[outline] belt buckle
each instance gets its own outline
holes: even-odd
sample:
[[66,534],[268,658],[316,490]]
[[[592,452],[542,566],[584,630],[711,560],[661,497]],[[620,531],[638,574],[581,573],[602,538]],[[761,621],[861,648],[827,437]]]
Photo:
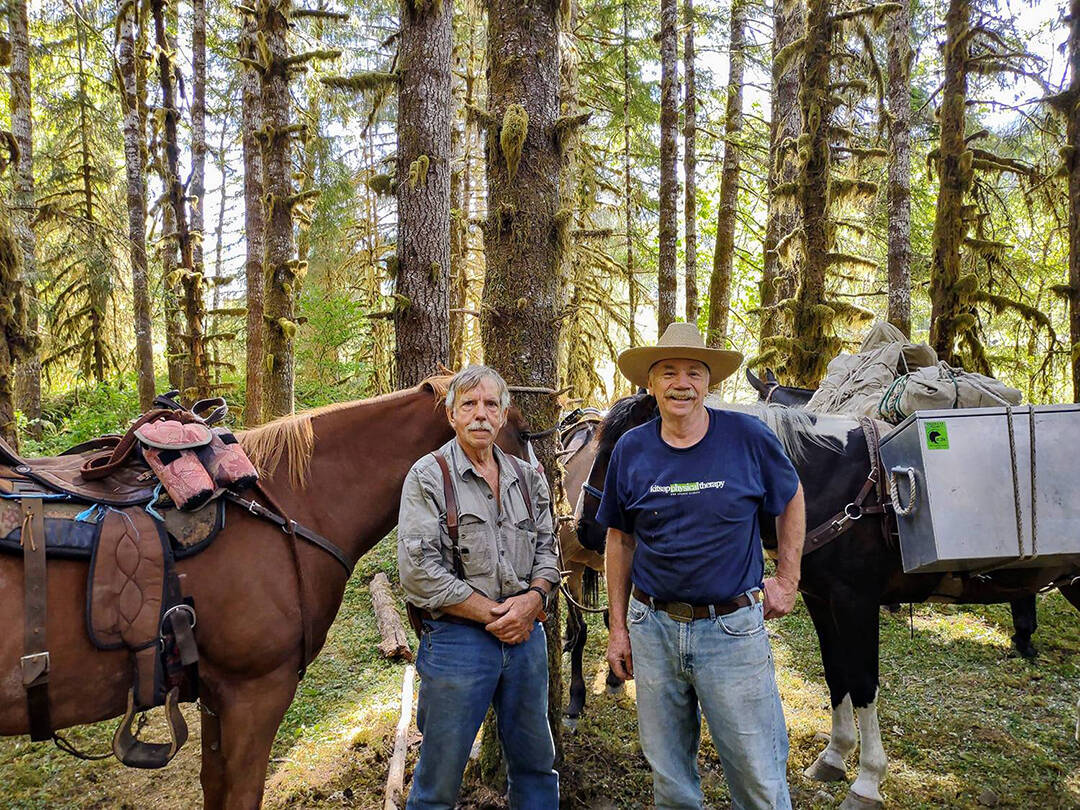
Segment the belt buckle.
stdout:
[[25,655],[20,658],[20,663],[22,671],[24,688],[48,682],[48,677],[51,667],[51,657],[48,651]]
[[694,606],[686,602],[670,602],[666,605],[665,610],[672,619],[679,622],[686,623],[693,621],[694,617]]

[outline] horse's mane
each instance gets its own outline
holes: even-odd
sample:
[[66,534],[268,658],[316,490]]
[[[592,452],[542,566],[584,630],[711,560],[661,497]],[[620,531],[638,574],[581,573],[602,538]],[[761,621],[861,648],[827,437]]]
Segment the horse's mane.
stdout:
[[[833,435],[816,430],[816,416],[800,408],[793,408],[777,404],[755,403],[747,405],[723,402],[711,395],[705,401],[709,407],[746,413],[762,420],[779,439],[789,457],[796,463],[805,459],[808,450],[812,445],[842,453],[843,447]],[[655,399],[651,394],[635,394],[619,400],[612,405],[601,427],[597,456],[609,456],[619,438],[627,431],[655,417],[658,412]]]
[[433,396],[436,408],[444,400],[449,386],[450,375],[440,375],[427,378],[419,386],[366,399],[330,404],[281,417],[261,426],[239,433],[238,438],[245,452],[262,477],[272,476],[284,457],[291,485],[297,489],[302,489],[306,481],[311,457],[314,449],[315,438],[312,422],[313,418],[340,410],[370,406],[409,396],[424,388]]

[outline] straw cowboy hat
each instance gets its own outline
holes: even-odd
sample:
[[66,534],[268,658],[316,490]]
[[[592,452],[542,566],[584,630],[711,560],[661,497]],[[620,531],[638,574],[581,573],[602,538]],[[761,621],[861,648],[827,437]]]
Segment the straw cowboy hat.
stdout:
[[689,359],[699,361],[708,367],[710,372],[710,387],[715,386],[736,371],[742,363],[743,356],[740,352],[710,348],[706,346],[696,326],[686,323],[671,323],[654,346],[633,347],[622,352],[618,358],[618,366],[623,375],[635,385],[641,387],[648,387],[648,376],[650,368],[658,362],[670,359]]

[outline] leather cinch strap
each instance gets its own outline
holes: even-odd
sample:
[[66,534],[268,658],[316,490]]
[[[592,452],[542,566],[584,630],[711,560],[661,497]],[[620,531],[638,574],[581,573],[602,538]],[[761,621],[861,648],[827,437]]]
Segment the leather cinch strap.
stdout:
[[31,740],[36,741],[49,740],[52,736],[48,689],[50,659],[46,636],[47,598],[46,557],[43,502],[41,498],[26,497],[22,499],[23,520],[20,538],[23,549],[24,575],[24,653],[21,659],[22,681],[27,694]]

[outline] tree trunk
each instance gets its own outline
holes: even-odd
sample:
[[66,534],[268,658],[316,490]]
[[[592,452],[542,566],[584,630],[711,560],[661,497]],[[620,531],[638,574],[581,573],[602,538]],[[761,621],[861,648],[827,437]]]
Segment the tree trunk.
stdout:
[[743,117],[742,108],[742,97],[745,62],[745,0],[733,0],[731,7],[729,54],[729,80],[726,100],[725,123],[725,142],[713,267],[710,282],[710,300],[706,344],[715,348],[725,348],[730,304],[734,254],[734,242],[739,182],[739,158],[737,141],[741,135]]
[[33,132],[27,7],[26,0],[10,0],[8,8],[11,49],[10,84],[10,102],[12,130],[18,152],[13,168],[11,227],[19,243],[23,256],[23,287],[28,306],[27,330],[28,348],[32,349],[16,367],[15,396],[17,405],[30,423],[30,431],[36,435],[40,433],[41,400],[41,364],[36,344],[38,327],[36,236],[30,224],[36,210],[33,169]]
[[1070,335],[1071,351],[1070,362],[1072,374],[1074,402],[1080,402],[1080,319],[1080,153],[1080,62],[1080,0],[1070,0],[1070,31],[1068,52],[1071,74],[1067,128],[1067,143],[1072,147],[1067,164],[1068,170],[1069,220],[1069,285],[1071,290],[1070,301]]
[[[494,121],[487,127],[485,152],[488,188],[488,215],[485,226],[486,273],[481,322],[485,361],[503,373],[510,384],[553,389],[557,384],[562,292],[558,274],[562,253],[569,240],[570,217],[558,215],[560,156],[556,147],[555,129],[560,110],[558,2],[521,3],[517,0],[488,0],[488,111]],[[557,760],[561,759],[561,676],[557,604],[550,611],[545,627],[549,641],[549,719],[556,745]],[[537,429],[557,424],[560,406],[553,395],[525,393],[514,396],[528,423]],[[535,442],[537,454],[548,473],[553,492],[558,491],[556,445],[553,436]]]
[[[100,266],[109,252],[104,243],[104,237],[98,226],[93,183],[93,170],[90,139],[90,125],[86,106],[91,103],[87,91],[85,66],[86,36],[83,22],[78,22],[76,27],[79,98],[79,131],[82,186],[83,217],[95,249],[99,251],[97,267],[90,272],[107,273],[107,269]],[[90,286],[89,323],[91,369],[96,382],[103,382],[107,363],[105,324],[108,283],[96,284]],[[78,20],[86,20],[77,2],[75,8]]]
[[888,321],[897,327],[908,338],[911,334],[911,212],[910,167],[911,117],[910,72],[914,54],[911,46],[910,7],[908,0],[902,0],[900,10],[894,13],[889,31],[888,66],[888,103],[891,139],[888,168]]
[[180,115],[175,103],[175,84],[169,39],[166,32],[163,0],[152,0],[160,84],[162,89],[162,107],[164,112],[163,145],[166,159],[164,169],[166,176],[166,204],[172,208],[180,258],[179,266],[175,272],[179,274],[187,332],[184,339],[185,365],[192,369],[190,376],[185,370],[184,381],[195,380],[195,391],[186,386],[182,393],[186,399],[193,398],[208,387],[204,334],[205,305],[202,301],[202,279],[194,273],[192,242],[184,199],[184,192],[180,178],[177,124]]
[[830,0],[811,0],[808,5],[803,72],[800,100],[805,154],[801,154],[798,192],[801,202],[805,239],[792,321],[794,340],[791,346],[789,372],[794,386],[815,388],[840,342],[829,335],[832,325],[832,310],[825,305],[825,282],[831,244],[828,215],[828,194],[831,157],[829,135],[833,104],[830,99],[830,63],[833,32]]
[[297,331],[295,303],[298,263],[295,253],[292,211],[296,201],[292,184],[290,106],[288,79],[288,18],[291,11],[291,0],[277,0],[257,6],[257,29],[267,49],[260,73],[260,86],[264,127],[261,134],[265,209],[265,245],[264,264],[266,276],[265,300],[267,369],[264,408],[264,417],[271,418],[291,413],[294,408],[294,342]]
[[[5,339],[0,346],[0,436],[14,449],[18,450],[18,436],[15,417],[14,376],[15,364],[24,357],[29,346],[26,333],[26,304],[23,291],[22,251],[16,235],[10,223],[10,210],[6,200],[0,200],[0,305],[0,333]],[[5,156],[9,159],[16,157],[12,154]]]
[[684,64],[686,93],[684,103],[684,172],[685,182],[684,215],[685,242],[684,246],[685,260],[685,284],[686,322],[696,324],[699,311],[699,299],[697,283],[696,172],[696,103],[694,31],[695,21],[693,0],[684,0],[684,22],[686,30],[684,37]]
[[629,28],[629,0],[623,0],[622,7],[623,28],[622,36],[623,104],[623,168],[625,216],[625,272],[628,289],[628,304],[629,346],[637,346],[636,324],[637,294],[637,287],[634,264],[633,239],[633,205],[630,144],[631,122],[629,109],[631,88],[630,81],[629,54],[630,33]]
[[[193,17],[192,40],[192,59],[193,73],[191,111],[191,172],[186,194],[191,204],[190,215],[192,266],[192,277],[184,279],[184,305],[189,338],[193,343],[197,338],[203,342],[201,362],[192,362],[185,367],[188,376],[185,380],[185,389],[194,388],[197,398],[208,397],[210,392],[209,359],[206,353],[205,340],[206,331],[205,272],[203,248],[205,230],[205,166],[207,149],[206,134],[206,0],[191,0]],[[201,352],[191,351],[193,360],[197,360]]]
[[962,272],[960,248],[964,237],[963,199],[972,182],[972,155],[966,148],[964,139],[967,86],[966,65],[967,44],[964,38],[970,28],[970,0],[950,0],[946,21],[946,41],[944,49],[945,77],[942,103],[939,110],[940,142],[938,165],[939,187],[933,237],[934,248],[930,286],[932,310],[929,342],[941,359],[953,365],[961,365],[956,343],[961,332],[974,327],[970,314],[966,313],[958,286]]
[[452,4],[444,0],[427,3],[416,0],[400,0],[401,28],[398,49],[400,80],[397,129],[397,194],[398,216],[397,251],[398,267],[394,311],[396,350],[397,388],[413,387],[449,359],[450,167]]
[[468,109],[475,104],[477,76],[475,65],[476,57],[476,44],[475,29],[470,18],[465,17],[464,24],[466,28],[467,48],[463,52],[459,68],[464,89],[460,144],[460,166],[458,182],[452,186],[460,198],[457,204],[451,203],[452,211],[457,211],[457,218],[452,224],[454,238],[451,244],[450,368],[460,369],[465,363],[469,315],[464,310],[468,301],[470,253],[471,246],[470,223],[472,215],[474,126]]
[[232,134],[230,124],[234,109],[235,97],[235,86],[231,82],[222,116],[222,122],[215,159],[215,165],[220,182],[219,204],[215,234],[215,258],[214,262],[212,308],[214,312],[210,325],[210,333],[213,337],[211,348],[213,383],[215,387],[220,386],[222,364],[220,343],[227,338],[221,335],[221,320],[218,311],[221,307],[222,290],[225,283],[223,260],[223,245],[225,214],[228,197],[228,189],[229,179],[232,173],[227,163],[229,139]]
[[677,0],[661,0],[660,16],[661,30],[660,48],[661,64],[660,163],[659,237],[658,256],[658,329],[661,334],[676,317],[676,296],[677,292],[676,263],[678,183],[677,166],[678,95],[679,88],[677,54]]
[[[264,279],[263,261],[264,239],[262,157],[257,135],[263,125],[259,79],[257,71],[249,66],[244,66],[242,78],[242,142],[244,166],[244,194],[246,250],[245,273],[246,295],[246,348],[244,425],[251,427],[260,424],[263,419],[263,380],[265,372]],[[251,60],[256,58],[256,19],[244,14],[239,48],[241,56]]]
[[802,131],[798,97],[801,55],[797,55],[785,66],[775,58],[781,50],[796,41],[805,29],[805,9],[801,0],[790,2],[775,0],[773,20],[774,25],[770,138],[770,158],[768,180],[768,208],[764,249],[764,268],[761,289],[761,302],[760,340],[762,344],[769,338],[779,334],[782,321],[776,308],[778,302],[792,297],[795,287],[791,264],[784,266],[777,252],[779,241],[799,228],[800,214],[797,201],[789,197],[781,201],[774,192],[778,185],[796,183],[798,175],[798,161],[793,146]]
[[146,244],[146,221],[147,215],[145,165],[145,125],[136,77],[136,40],[137,12],[136,4],[122,0],[119,11],[118,48],[118,62],[124,123],[124,144],[127,192],[129,257],[131,263],[137,379],[140,409],[145,412],[151,408],[155,393],[150,298]]

